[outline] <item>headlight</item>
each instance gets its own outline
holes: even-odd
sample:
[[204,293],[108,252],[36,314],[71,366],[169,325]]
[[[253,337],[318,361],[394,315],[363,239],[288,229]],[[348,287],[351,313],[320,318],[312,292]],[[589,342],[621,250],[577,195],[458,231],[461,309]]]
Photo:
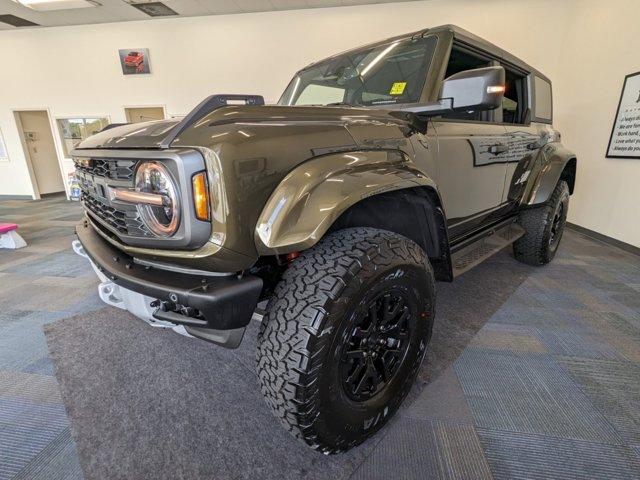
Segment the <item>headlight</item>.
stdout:
[[180,221],[180,201],[176,186],[169,172],[162,164],[155,162],[145,162],[139,166],[136,172],[135,183],[136,191],[162,196],[162,205],[139,204],[137,208],[146,226],[155,234],[161,237],[170,237],[177,231]]

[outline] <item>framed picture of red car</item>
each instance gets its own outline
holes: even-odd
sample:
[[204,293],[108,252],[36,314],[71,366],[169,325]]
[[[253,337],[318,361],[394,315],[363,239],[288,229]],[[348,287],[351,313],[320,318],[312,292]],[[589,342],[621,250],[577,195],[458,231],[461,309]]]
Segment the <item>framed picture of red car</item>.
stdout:
[[145,48],[134,48],[130,49],[119,49],[119,56],[122,69],[124,75],[150,74],[149,51]]

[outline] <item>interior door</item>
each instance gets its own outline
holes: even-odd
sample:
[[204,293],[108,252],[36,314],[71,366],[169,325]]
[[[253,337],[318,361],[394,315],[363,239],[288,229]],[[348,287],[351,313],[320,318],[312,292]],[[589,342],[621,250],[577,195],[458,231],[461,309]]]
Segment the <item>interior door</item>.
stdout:
[[137,123],[150,121],[157,120],[162,120],[165,118],[164,107],[125,107],[125,113],[127,122],[132,123]]
[[503,201],[503,194],[506,168],[506,164],[503,160],[508,148],[508,139],[505,127],[500,124],[477,122],[459,122],[448,120],[434,120],[434,125],[438,148],[436,158],[437,182],[446,215],[450,238],[454,239],[466,234],[499,217]]
[[48,114],[46,111],[20,111],[18,115],[25,147],[32,166],[39,194],[42,195],[64,191],[64,184],[59,165]]

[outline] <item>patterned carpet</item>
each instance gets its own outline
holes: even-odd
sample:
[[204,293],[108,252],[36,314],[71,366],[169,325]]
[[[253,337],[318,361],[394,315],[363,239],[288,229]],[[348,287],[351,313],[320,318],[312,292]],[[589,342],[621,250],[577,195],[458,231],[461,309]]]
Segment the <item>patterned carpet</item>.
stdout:
[[0,200],[0,221],[18,223],[20,233],[29,245],[17,251],[0,250],[0,479],[76,479],[82,477],[74,443],[71,437],[69,424],[49,355],[42,328],[47,323],[102,307],[96,296],[96,282],[86,263],[69,249],[74,226],[81,214],[80,205],[66,201],[65,197],[56,196],[40,201]]
[[[507,249],[450,284],[438,284],[438,310],[432,345],[417,385],[399,415],[374,440],[344,456],[324,457],[308,453],[277,432],[243,430],[233,421],[238,409],[221,409],[202,426],[209,434],[213,464],[219,456],[235,466],[231,478],[267,478],[280,469],[282,478],[384,479],[640,479],[640,258],[568,230],[556,261],[541,269],[518,264]],[[0,478],[81,479],[81,464],[87,478],[127,477],[117,464],[132,464],[120,455],[126,441],[138,441],[139,451],[129,448],[129,456],[157,454],[160,428],[152,422],[166,412],[160,403],[145,417],[145,438],[130,437],[130,428],[136,429],[135,401],[124,419],[107,405],[93,410],[101,422],[87,416],[81,405],[94,395],[80,380],[95,374],[91,358],[111,354],[127,342],[149,343],[157,356],[174,356],[193,340],[137,324],[130,329],[114,329],[113,338],[98,337],[108,332],[105,320],[128,322],[104,313],[96,292],[96,281],[88,264],[69,249],[80,207],[55,197],[40,202],[0,200],[0,221],[16,222],[30,247],[17,251],[0,251]],[[212,395],[219,399],[238,399],[238,405],[247,405],[238,422],[253,414],[269,430],[273,423],[253,390],[251,339],[238,351],[231,353],[197,343],[198,359],[216,364],[236,359],[237,369],[225,368],[239,390],[236,397],[231,388],[209,393],[197,391],[188,375],[206,372],[205,366],[185,360],[178,370],[151,368],[146,374],[155,376],[154,388],[169,392],[180,375],[180,395]],[[188,457],[167,463],[152,476],[156,478],[196,478],[199,473],[223,471],[201,464],[193,470]],[[105,431],[111,443],[101,442],[95,431],[121,422],[122,438]],[[56,380],[42,329],[45,324],[63,388]],[[180,438],[192,424],[177,412],[175,434]],[[145,381],[129,388],[142,399],[154,393]],[[108,387],[124,399],[123,386],[100,381],[102,399]],[[79,348],[80,340],[96,344],[94,352]],[[253,461],[239,461],[249,447]],[[76,451],[66,411],[70,412]],[[115,367],[126,368],[127,363],[113,360]],[[93,427],[92,443],[84,435]],[[217,384],[209,379],[208,388],[215,389]],[[126,361],[136,361],[134,350]],[[260,458],[270,459],[268,468]]]

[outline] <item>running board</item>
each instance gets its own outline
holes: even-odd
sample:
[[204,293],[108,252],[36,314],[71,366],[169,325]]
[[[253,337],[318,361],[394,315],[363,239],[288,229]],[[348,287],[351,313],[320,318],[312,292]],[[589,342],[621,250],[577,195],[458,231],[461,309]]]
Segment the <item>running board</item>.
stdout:
[[525,231],[521,226],[516,223],[512,223],[497,229],[495,231],[464,247],[452,254],[453,277],[456,277],[472,268],[510,244],[511,244],[524,235]]

